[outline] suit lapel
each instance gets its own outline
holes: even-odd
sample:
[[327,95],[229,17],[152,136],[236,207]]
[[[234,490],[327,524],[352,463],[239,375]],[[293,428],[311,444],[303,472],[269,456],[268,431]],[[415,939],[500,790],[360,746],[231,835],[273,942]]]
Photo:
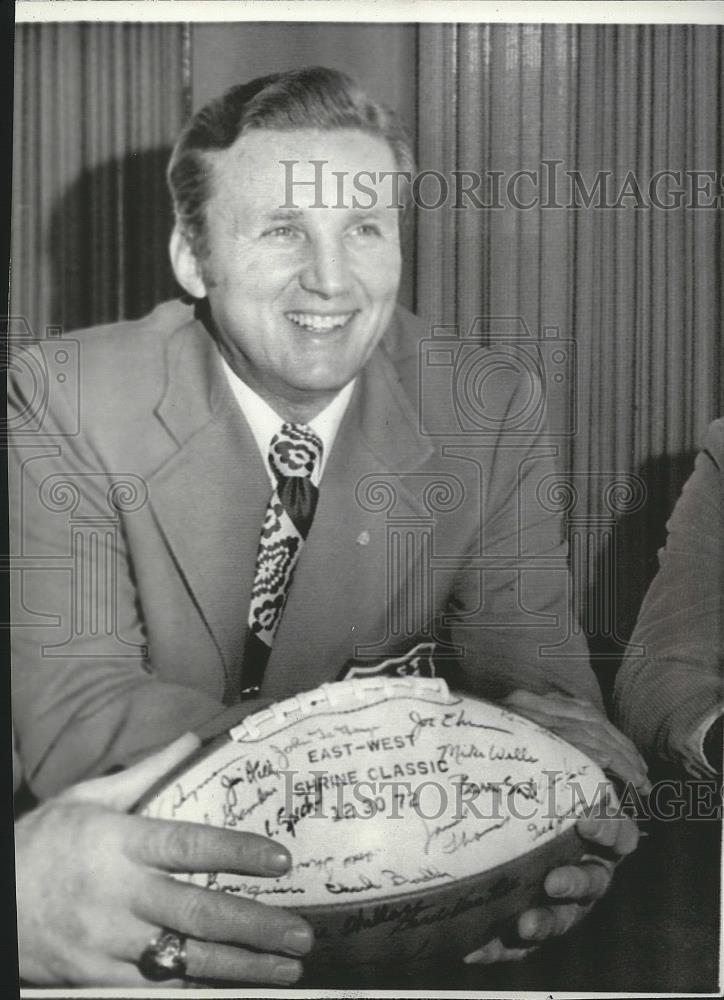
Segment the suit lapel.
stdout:
[[[386,609],[387,540],[385,510],[376,509],[370,493],[363,495],[376,480],[394,484],[396,518],[417,518],[426,509],[399,480],[399,472],[413,472],[429,458],[433,448],[417,431],[417,414],[399,385],[396,368],[380,349],[360,376],[325,469],[315,518],[296,569],[294,582],[266,671],[263,695],[275,697],[331,680],[353,650],[358,638],[374,632],[377,639]],[[156,519],[191,594],[217,646],[227,676],[227,699],[237,690],[259,535],[270,493],[268,475],[254,438],[223,375],[216,345],[200,322],[195,320],[178,331],[169,342],[167,387],[155,414],[169,433],[170,456],[149,479],[150,502]]]
[[238,679],[260,528],[270,493],[268,476],[250,430],[223,375],[217,348],[203,326],[195,321],[177,332],[169,344],[167,389],[156,413],[176,444],[169,458],[150,479],[149,488],[152,509],[183,577],[218,648],[227,675],[227,693],[234,690]]
[[417,414],[398,385],[394,366],[379,350],[361,375],[339,431],[322,481],[317,513],[295,572],[294,582],[267,668],[263,694],[277,697],[301,687],[307,689],[334,678],[337,671],[350,656],[358,639],[373,631],[377,639],[386,612],[387,544],[384,510],[375,509],[370,490],[374,481],[392,482],[395,493],[395,517],[418,517],[425,509],[396,477],[401,472],[414,472],[430,455],[432,448],[417,432]]

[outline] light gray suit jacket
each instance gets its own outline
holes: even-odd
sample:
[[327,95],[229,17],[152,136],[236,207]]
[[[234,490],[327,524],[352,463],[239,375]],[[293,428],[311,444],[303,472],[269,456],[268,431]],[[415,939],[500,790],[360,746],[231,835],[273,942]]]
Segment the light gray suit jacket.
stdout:
[[[256,445],[221,369],[218,349],[191,307],[178,301],[160,305],[145,319],[77,333],[80,393],[57,379],[55,353],[46,346],[22,348],[10,372],[11,454],[13,577],[13,711],[25,776],[36,793],[44,796],[71,782],[122,765],[193,727],[210,731],[230,720],[226,706],[237,716],[354,670],[365,672],[416,649],[423,658],[385,668],[406,671],[434,666],[455,684],[493,699],[516,687],[564,691],[600,702],[585,643],[573,625],[561,519],[539,488],[553,476],[553,450],[540,427],[523,436],[506,431],[506,416],[520,412],[522,384],[491,378],[485,407],[493,432],[440,436],[423,432],[425,421],[436,427],[452,404],[450,391],[429,390],[418,350],[424,327],[400,308],[381,344],[359,378],[321,482],[319,503],[267,669],[261,700],[236,704],[259,531],[269,495],[269,479]],[[34,405],[27,363],[43,354],[52,391],[40,417],[22,422]]]

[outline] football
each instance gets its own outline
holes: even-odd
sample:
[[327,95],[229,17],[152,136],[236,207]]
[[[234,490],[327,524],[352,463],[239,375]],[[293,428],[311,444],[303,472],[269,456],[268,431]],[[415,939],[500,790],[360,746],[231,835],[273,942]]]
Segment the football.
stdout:
[[476,949],[541,896],[543,880],[550,868],[577,860],[586,850],[575,830],[576,818],[599,798],[607,782],[602,772],[583,753],[545,729],[497,705],[451,691],[440,678],[369,678],[324,685],[255,713],[183,764],[148,795],[139,810],[150,817],[200,822],[262,834],[286,845],[292,856],[292,869],[283,877],[268,879],[219,872],[184,876],[207,888],[238,894],[297,911],[314,926],[317,943],[304,968],[378,967],[391,960],[398,966],[444,956],[458,959]]

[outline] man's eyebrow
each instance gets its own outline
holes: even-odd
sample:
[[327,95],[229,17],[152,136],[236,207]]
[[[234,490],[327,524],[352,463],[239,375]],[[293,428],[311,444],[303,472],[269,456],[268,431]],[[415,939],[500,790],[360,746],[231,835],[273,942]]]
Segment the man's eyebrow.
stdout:
[[390,218],[389,212],[390,208],[394,208],[394,206],[390,206],[384,204],[373,206],[368,208],[364,207],[358,207],[351,210],[352,217],[356,219],[373,220],[377,219],[381,220]]
[[290,208],[279,208],[263,213],[263,219],[270,221],[289,221],[297,219],[301,217],[303,213],[300,209]]

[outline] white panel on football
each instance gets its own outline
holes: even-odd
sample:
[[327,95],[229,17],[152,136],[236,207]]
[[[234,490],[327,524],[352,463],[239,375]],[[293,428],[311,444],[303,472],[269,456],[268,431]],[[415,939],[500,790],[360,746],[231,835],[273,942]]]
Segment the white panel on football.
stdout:
[[148,816],[201,822],[263,834],[287,846],[294,861],[289,874],[275,880],[220,873],[192,876],[197,884],[295,908],[385,900],[423,890],[430,892],[521,857],[561,836],[602,793],[607,781],[600,769],[578,750],[541,727],[494,704],[452,693],[440,679],[374,678],[328,685],[257,713],[229,734],[229,739],[176,775],[143,809]]

